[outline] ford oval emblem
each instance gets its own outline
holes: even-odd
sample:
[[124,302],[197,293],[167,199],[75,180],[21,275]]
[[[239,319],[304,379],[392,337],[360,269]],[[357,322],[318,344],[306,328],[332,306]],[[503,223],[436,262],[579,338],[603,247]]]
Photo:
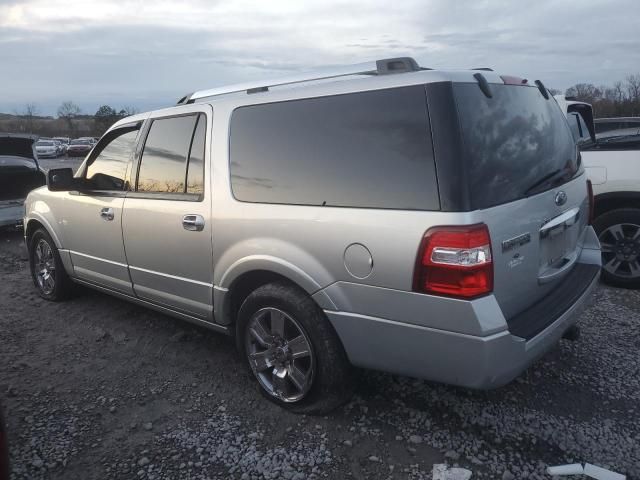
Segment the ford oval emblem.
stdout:
[[565,204],[567,200],[567,195],[564,191],[560,191],[556,193],[555,198],[555,203],[557,206],[561,206]]

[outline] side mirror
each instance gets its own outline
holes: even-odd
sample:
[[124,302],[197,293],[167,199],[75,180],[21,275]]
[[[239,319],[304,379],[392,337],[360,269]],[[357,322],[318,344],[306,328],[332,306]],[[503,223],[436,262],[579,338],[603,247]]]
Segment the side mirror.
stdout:
[[70,168],[62,168],[58,169],[52,169],[48,171],[47,180],[47,186],[50,191],[69,191],[76,188],[76,180],[73,175],[73,170]]

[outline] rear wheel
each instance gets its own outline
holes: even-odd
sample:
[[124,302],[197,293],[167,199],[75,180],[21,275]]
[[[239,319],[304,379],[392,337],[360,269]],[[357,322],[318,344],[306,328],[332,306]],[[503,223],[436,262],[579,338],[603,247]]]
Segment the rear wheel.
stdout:
[[617,286],[629,288],[640,288],[640,209],[629,208],[609,211],[595,219],[594,226],[601,244],[603,269],[602,274],[603,279],[606,283]]
[[43,229],[37,229],[29,239],[29,258],[31,274],[34,284],[38,290],[40,296],[50,301],[59,301],[67,299],[71,295],[72,283],[67,274],[62,263],[58,250],[49,234]]
[[262,286],[250,294],[239,309],[237,329],[237,346],[259,384],[261,392],[271,401],[295,413],[323,414],[335,408],[350,398],[352,391],[352,370],[340,341],[323,312],[307,294],[298,288],[284,283],[273,283]]

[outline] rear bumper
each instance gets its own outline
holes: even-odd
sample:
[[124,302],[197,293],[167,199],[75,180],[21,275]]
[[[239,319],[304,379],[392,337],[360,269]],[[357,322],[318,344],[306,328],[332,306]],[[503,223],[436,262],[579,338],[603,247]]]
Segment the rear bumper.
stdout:
[[0,202],[0,227],[13,226],[18,226],[22,224],[25,213],[25,208],[23,203],[18,204],[14,204],[3,206]]
[[350,313],[327,311],[327,315],[342,341],[352,363],[356,366],[467,387],[483,389],[498,387],[511,381],[552,347],[569,327],[576,323],[580,314],[588,304],[599,278],[599,271],[591,281],[588,287],[571,307],[541,332],[529,340],[511,334],[508,330],[485,337],[481,337],[434,329]]
[[[570,300],[558,308],[555,296],[533,307],[543,321],[537,321],[534,329],[513,329],[521,332],[526,331],[528,338],[515,334],[500,311],[493,296],[463,303],[470,307],[465,311],[458,303],[452,303],[445,318],[452,325],[464,322],[486,326],[483,332],[477,334],[450,330],[372,316],[341,311],[325,311],[341,340],[351,362],[356,366],[472,388],[484,389],[498,387],[511,381],[555,345],[567,329],[578,321],[583,310],[589,305],[600,276],[600,255],[596,240],[592,248],[585,247],[577,271],[583,279],[578,285],[570,275],[558,289],[566,296],[570,294]],[[426,305],[426,312],[444,315],[436,303],[433,309]],[[575,290],[568,292],[571,284],[576,284]]]

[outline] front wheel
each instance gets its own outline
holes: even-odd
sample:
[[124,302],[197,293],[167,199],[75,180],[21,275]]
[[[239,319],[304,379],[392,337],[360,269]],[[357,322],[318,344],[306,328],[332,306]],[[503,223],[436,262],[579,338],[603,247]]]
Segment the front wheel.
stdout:
[[640,209],[630,208],[609,211],[598,217],[593,224],[599,238],[601,246],[603,267],[602,276],[605,282],[612,285],[629,288],[640,288]]
[[237,346],[259,384],[262,394],[275,403],[296,413],[323,414],[335,408],[350,398],[353,389],[352,370],[340,340],[322,311],[306,293],[298,288],[284,283],[273,283],[262,286],[250,294],[239,309],[237,329]]
[[28,247],[29,255],[30,269],[33,281],[41,297],[50,301],[59,301],[67,299],[71,293],[72,285],[63,265],[57,248],[50,235],[43,229],[37,229],[29,239]]

